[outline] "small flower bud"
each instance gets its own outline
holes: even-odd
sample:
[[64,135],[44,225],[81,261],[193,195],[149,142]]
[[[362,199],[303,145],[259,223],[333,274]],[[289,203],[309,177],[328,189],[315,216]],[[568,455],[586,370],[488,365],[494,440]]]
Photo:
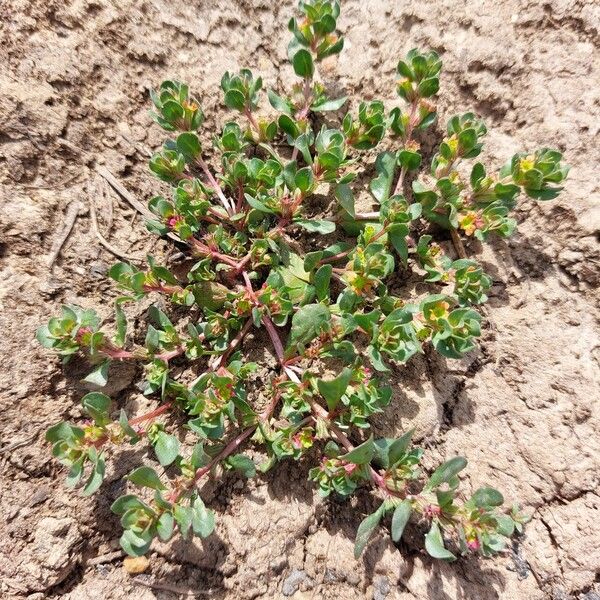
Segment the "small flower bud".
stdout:
[[352,475],[352,473],[356,470],[357,466],[356,464],[350,463],[346,463],[348,464],[344,464],[343,467],[345,471],[348,475]]
[[476,538],[468,538],[466,542],[468,549],[474,552],[480,549],[480,544],[479,540],[475,537]]

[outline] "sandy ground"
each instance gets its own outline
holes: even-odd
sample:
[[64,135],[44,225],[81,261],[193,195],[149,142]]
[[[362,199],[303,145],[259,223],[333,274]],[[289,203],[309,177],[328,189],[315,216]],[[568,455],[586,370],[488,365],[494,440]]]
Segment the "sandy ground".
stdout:
[[[489,124],[486,159],[497,166],[516,151],[546,145],[560,148],[573,168],[561,199],[543,205],[524,200],[519,209],[520,233],[510,241],[468,248],[495,278],[481,350],[460,362],[428,355],[395,372],[396,401],[376,423],[378,433],[391,434],[415,425],[419,440],[436,460],[459,453],[470,459],[466,486],[494,485],[534,515],[525,533],[505,556],[492,560],[463,560],[451,565],[434,563],[408,543],[396,548],[383,530],[358,563],[352,557],[354,531],[371,502],[365,492],[349,506],[319,500],[302,467],[285,463],[273,473],[245,484],[232,477],[207,492],[219,516],[216,534],[204,541],[156,546],[145,580],[216,598],[507,600],[599,600],[600,438],[598,325],[599,241],[600,4],[593,0],[423,1],[346,0],[340,25],[347,42],[345,52],[322,75],[327,83],[358,98],[394,99],[394,69],[399,57],[413,46],[438,50],[445,61],[439,105],[441,118],[473,109]],[[90,228],[89,200],[94,197],[101,215],[100,228],[114,245],[131,254],[161,253],[163,246],[145,235],[143,224],[127,204],[105,187],[94,169],[103,164],[144,202],[158,187],[147,171],[144,147],[158,147],[163,135],[147,116],[148,90],[165,78],[188,80],[201,99],[210,127],[221,125],[225,116],[218,83],[224,70],[250,66],[272,87],[284,83],[290,73],[285,54],[292,2],[167,0],[1,0],[0,175],[2,198],[0,222],[1,438],[0,594],[3,598],[134,599],[175,598],[168,590],[141,586],[123,572],[117,545],[119,525],[107,508],[119,492],[119,472],[111,472],[104,491],[89,500],[67,490],[42,438],[47,425],[79,414],[77,377],[66,379],[59,364],[32,340],[35,329],[66,300],[107,311],[115,290],[102,277],[114,258],[99,246]],[[68,214],[80,210],[73,230],[52,270],[45,262]],[[112,391],[127,390],[134,376],[124,368]]]

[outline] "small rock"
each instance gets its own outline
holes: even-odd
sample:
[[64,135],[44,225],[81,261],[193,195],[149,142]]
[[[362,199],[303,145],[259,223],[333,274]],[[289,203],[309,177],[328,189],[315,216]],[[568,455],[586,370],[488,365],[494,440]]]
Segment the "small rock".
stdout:
[[282,587],[282,592],[284,596],[292,596],[299,589],[300,585],[308,579],[307,574],[302,570],[294,569],[288,576],[284,581]]
[[49,494],[48,488],[44,486],[38,490],[29,498],[28,505],[29,507],[33,507],[44,502],[48,498]]
[[62,582],[73,570],[77,564],[77,556],[74,551],[76,546],[82,539],[75,520],[69,517],[61,518],[47,517],[40,520],[35,528],[35,537],[29,547],[21,566],[22,573],[27,582],[30,591],[41,592]]
[[139,557],[128,557],[124,559],[123,564],[123,568],[125,572],[131,575],[135,575],[140,574],[145,572],[149,566],[150,562],[144,555]]
[[108,265],[102,261],[96,261],[91,263],[89,269],[91,276],[97,279],[100,279],[105,277],[108,270]]
[[390,585],[388,580],[385,576],[381,576],[376,578],[373,584],[374,592],[373,596],[373,600],[384,600],[388,595],[390,591]]

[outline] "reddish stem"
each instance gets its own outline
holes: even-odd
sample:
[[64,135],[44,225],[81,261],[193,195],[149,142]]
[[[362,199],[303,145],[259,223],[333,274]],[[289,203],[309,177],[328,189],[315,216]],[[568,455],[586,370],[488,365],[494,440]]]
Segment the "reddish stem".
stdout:
[[185,347],[181,346],[171,351],[167,351],[163,353],[155,355],[154,358],[167,362],[171,359],[177,357],[185,352]]
[[236,337],[232,340],[228,347],[225,351],[221,356],[218,362],[216,363],[214,368],[217,369],[223,366],[231,354],[235,349],[241,342],[250,329],[253,323],[252,318],[248,318],[246,322],[243,327],[238,333]]
[[258,425],[253,425],[240,433],[232,440],[228,444],[207,466],[198,469],[193,479],[194,483],[207,473],[219,462],[228,456],[238,448],[244,440],[245,441],[255,430]]
[[318,265],[322,265],[327,263],[336,261],[346,257],[353,250],[351,249],[344,251],[329,257],[324,258],[319,261]]
[[169,402],[162,405],[150,412],[129,420],[129,425],[133,426],[147,420],[151,419],[160,415],[168,411],[172,406],[174,402]]
[[276,329],[271,319],[265,314],[263,314],[262,321],[270,337],[274,347],[275,352],[279,362],[283,364],[284,355],[284,351],[283,347],[282,342]]

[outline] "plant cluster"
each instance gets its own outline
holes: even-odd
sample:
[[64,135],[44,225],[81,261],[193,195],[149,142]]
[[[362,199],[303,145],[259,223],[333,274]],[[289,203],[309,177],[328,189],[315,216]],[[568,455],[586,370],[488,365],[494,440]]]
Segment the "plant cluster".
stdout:
[[[539,200],[555,198],[567,173],[559,152],[546,149],[516,155],[500,170],[488,170],[478,161],[487,127],[472,112],[453,117],[427,171],[416,176],[423,160],[418,137],[437,120],[434,97],[438,91],[441,61],[436,53],[413,50],[398,65],[397,91],[402,104],[388,112],[381,101],[360,102],[357,112],[347,112],[337,127],[331,124],[348,99],[331,97],[316,77],[318,63],[343,49],[343,38],[336,32],[339,4],[328,0],[300,1],[301,18],[290,20],[289,60],[299,80],[283,96],[267,90],[271,111],[261,111],[263,81],[247,69],[223,75],[224,105],[238,113],[209,144],[202,129],[204,114],[187,84],[166,80],[152,96],[153,118],[171,137],[150,160],[150,171],[173,188],[171,195],[151,198],[149,231],[171,237],[189,259],[184,277],[149,256],[145,270],[120,262],[108,272],[123,294],[116,299],[114,327],[102,324],[95,312],[70,305],[37,332],[38,341],[68,361],[76,352],[84,353],[94,366],[86,381],[100,389],[106,384],[112,361],[138,361],[143,368],[142,393],[157,399],[157,407],[147,414],[130,416],[99,390],[86,395],[82,402],[89,421],[57,424],[46,433],[54,456],[68,468],[67,484],[92,495],[102,485],[107,458],[123,446],[145,443],[152,447],[160,468],[144,463],[126,476],[131,492],[117,499],[111,507],[123,524],[122,546],[131,556],[146,553],[155,537],[167,541],[173,534],[209,536],[216,518],[199,495],[206,476],[231,469],[249,478],[287,459],[313,461],[310,477],[323,495],[345,496],[371,486],[380,506],[360,523],[356,541],[357,557],[380,522],[390,514],[392,539],[398,541],[410,519],[425,531],[425,548],[432,557],[451,560],[459,553],[493,554],[502,550],[507,540],[528,519],[515,508],[506,511],[501,493],[485,486],[466,497],[459,489],[459,474],[467,460],[454,456],[429,475],[419,466],[423,451],[411,445],[411,431],[396,439],[374,439],[368,419],[392,402],[392,390],[385,382],[391,365],[403,365],[416,354],[432,349],[453,360],[474,349],[482,325],[478,306],[485,302],[492,281],[476,261],[465,257],[460,237],[510,236],[517,224],[510,214],[522,193]],[[258,394],[252,392],[256,366],[244,356],[244,339],[257,327],[267,331],[278,365]],[[124,306],[148,296],[162,296],[174,310],[149,309],[146,339],[132,339]],[[392,293],[386,282],[393,273],[422,272],[432,293],[410,303]],[[380,150],[369,189],[378,211],[360,214],[354,206],[355,182],[377,146]],[[460,258],[453,260],[434,239],[445,240],[450,233]],[[192,362],[199,376],[191,380],[188,367]]]

